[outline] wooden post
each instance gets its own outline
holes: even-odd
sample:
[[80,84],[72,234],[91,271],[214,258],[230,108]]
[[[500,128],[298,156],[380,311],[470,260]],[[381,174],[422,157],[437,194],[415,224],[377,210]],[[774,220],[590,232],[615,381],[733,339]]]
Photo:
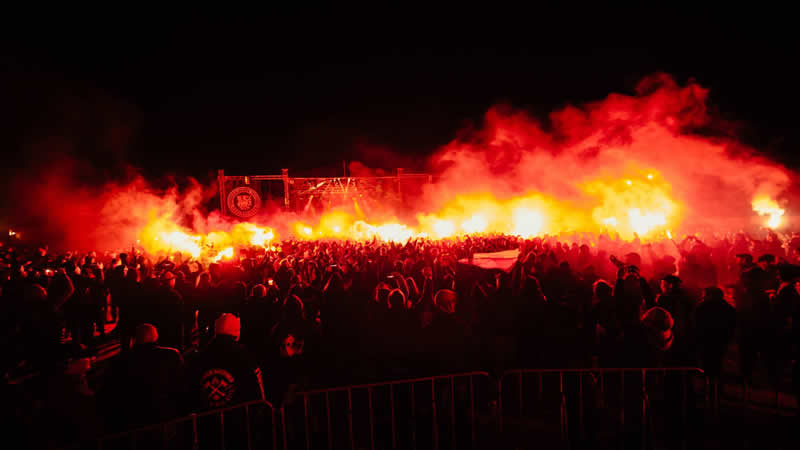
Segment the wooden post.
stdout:
[[226,201],[225,180],[224,169],[218,169],[218,180],[220,203],[220,211],[223,216],[227,215],[226,205]]
[[282,176],[284,187],[284,201],[285,209],[289,211],[290,205],[290,201],[289,182],[288,169],[282,169]]
[[401,201],[403,200],[403,196],[401,184],[402,184],[403,168],[397,168],[397,178],[396,176],[397,184],[397,191],[398,197]]

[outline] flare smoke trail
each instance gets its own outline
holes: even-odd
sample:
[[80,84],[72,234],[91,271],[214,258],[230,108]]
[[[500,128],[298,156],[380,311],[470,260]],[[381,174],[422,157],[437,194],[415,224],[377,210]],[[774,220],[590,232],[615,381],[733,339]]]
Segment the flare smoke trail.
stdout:
[[[361,231],[382,224],[399,237],[419,232],[439,238],[457,232],[494,231],[533,235],[539,233],[616,231],[627,239],[659,229],[659,237],[670,230],[690,233],[712,225],[717,232],[761,227],[765,221],[752,210],[756,198],[767,199],[771,208],[781,210],[792,205],[791,181],[795,174],[734,139],[732,127],[709,112],[709,91],[693,82],[681,87],[668,75],[656,74],[641,81],[634,95],[612,94],[600,101],[562,108],[542,120],[503,105],[490,108],[480,128],[459,132],[459,137],[433,154],[426,165],[437,181],[423,188],[421,197],[408,199],[400,209],[372,208],[359,226]],[[18,200],[15,221],[46,232],[36,233],[55,245],[70,249],[125,249],[143,237],[143,230],[173,232],[200,235],[231,230],[235,222],[206,207],[217,191],[214,183],[206,187],[192,179],[177,180],[163,189],[137,175],[95,189],[77,181],[75,164],[66,159],[34,173],[19,175],[12,184]],[[352,211],[337,212],[334,218],[303,217],[282,211],[274,204],[252,222],[274,228],[280,238],[301,230],[314,230],[305,237],[353,237],[357,214]],[[350,165],[351,175],[366,175],[374,172],[361,163]],[[173,247],[163,243],[154,247],[166,251]],[[781,219],[770,216],[770,225]]]

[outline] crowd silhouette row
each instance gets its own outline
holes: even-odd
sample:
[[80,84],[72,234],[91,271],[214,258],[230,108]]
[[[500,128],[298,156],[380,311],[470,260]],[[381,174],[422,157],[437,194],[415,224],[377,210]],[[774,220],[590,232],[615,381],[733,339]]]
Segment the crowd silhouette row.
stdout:
[[[138,253],[66,253],[8,244],[0,248],[4,370],[12,419],[33,430],[37,420],[61,424],[65,436],[85,436],[159,422],[185,413],[264,398],[277,406],[294,402],[294,392],[307,388],[459,372],[478,369],[498,373],[508,368],[629,367],[699,366],[712,378],[727,372],[725,356],[733,342],[738,351],[736,375],[749,382],[759,360],[774,380],[791,368],[798,389],[800,277],[800,235],[781,236],[771,232],[762,240],[742,234],[700,240],[694,237],[650,243],[617,241],[604,236],[590,242],[580,236],[527,238],[501,235],[471,236],[443,240],[413,239],[406,243],[338,241],[284,241],[273,251],[260,248],[239,249],[236,259],[207,265],[178,254],[152,256]],[[507,270],[485,270],[471,263],[474,254],[517,249],[520,255]],[[101,364],[91,360],[114,336],[119,338],[120,354]]]

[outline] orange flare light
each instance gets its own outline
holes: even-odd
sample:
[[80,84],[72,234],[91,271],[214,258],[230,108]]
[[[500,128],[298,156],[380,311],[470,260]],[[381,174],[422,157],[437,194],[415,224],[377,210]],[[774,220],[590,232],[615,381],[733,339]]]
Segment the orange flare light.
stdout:
[[484,232],[487,228],[489,224],[488,220],[484,216],[480,214],[476,214],[471,217],[463,222],[461,226],[464,232],[472,234],[473,233],[480,233]]
[[785,213],[784,209],[780,208],[777,202],[769,197],[765,196],[760,196],[753,199],[752,206],[754,211],[763,216],[769,216],[766,222],[766,226],[774,229],[779,227],[782,222],[782,217]]
[[221,253],[214,249],[224,248],[226,253],[229,247],[233,252],[233,247],[267,247],[275,237],[274,231],[270,228],[261,226],[251,223],[240,223],[235,225],[228,231],[214,231],[207,234],[197,234],[189,232],[178,225],[167,216],[151,219],[147,225],[140,231],[137,244],[142,246],[145,251],[151,254],[166,253],[170,254],[175,252],[191,256],[191,259],[207,259],[219,261]]
[[532,237],[538,234],[542,229],[544,221],[542,214],[537,211],[531,210],[524,208],[517,208],[513,214],[513,227],[512,234],[524,237]]
[[[678,229],[682,207],[671,195],[671,187],[655,170],[628,170],[614,177],[594,177],[574,180],[575,194],[567,200],[537,192],[528,192],[516,196],[498,197],[488,192],[457,195],[432,212],[418,214],[416,224],[403,223],[393,219],[379,223],[371,222],[360,208],[352,213],[338,209],[324,213],[313,223],[297,221],[288,226],[289,233],[300,240],[327,239],[375,240],[402,243],[414,238],[448,238],[467,234],[490,233],[506,233],[528,238],[550,234],[581,232],[598,233],[611,232],[623,240],[650,240],[672,234],[668,229]],[[204,234],[192,233],[166,217],[152,219],[140,233],[141,247],[150,254],[180,252],[195,259],[217,261],[232,257],[235,247],[261,247],[267,250],[275,248],[273,244],[277,237],[273,229],[250,223],[235,224],[226,231],[217,230]],[[773,203],[754,202],[754,208],[761,214],[770,215],[770,226],[778,226],[783,210]]]
[[440,238],[444,238],[452,236],[455,232],[455,227],[453,223],[447,220],[436,220],[433,225],[433,230],[436,236]]
[[226,258],[224,259],[229,259],[233,257],[233,247],[228,247],[223,250],[219,252],[216,256],[212,257],[211,260],[213,262],[219,262],[221,259]]

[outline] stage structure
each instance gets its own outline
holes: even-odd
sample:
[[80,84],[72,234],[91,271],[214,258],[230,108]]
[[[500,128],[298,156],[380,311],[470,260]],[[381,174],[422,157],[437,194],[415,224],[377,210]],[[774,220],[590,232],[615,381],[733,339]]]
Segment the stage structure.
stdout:
[[225,215],[246,219],[257,215],[265,205],[281,198],[283,210],[299,212],[323,209],[348,204],[354,201],[398,202],[402,203],[407,195],[419,192],[422,185],[433,182],[433,176],[423,173],[405,173],[402,168],[398,168],[394,176],[355,177],[351,176],[333,177],[290,177],[288,169],[282,169],[281,175],[226,175],[223,170],[218,170],[218,184],[220,196],[220,210]]

